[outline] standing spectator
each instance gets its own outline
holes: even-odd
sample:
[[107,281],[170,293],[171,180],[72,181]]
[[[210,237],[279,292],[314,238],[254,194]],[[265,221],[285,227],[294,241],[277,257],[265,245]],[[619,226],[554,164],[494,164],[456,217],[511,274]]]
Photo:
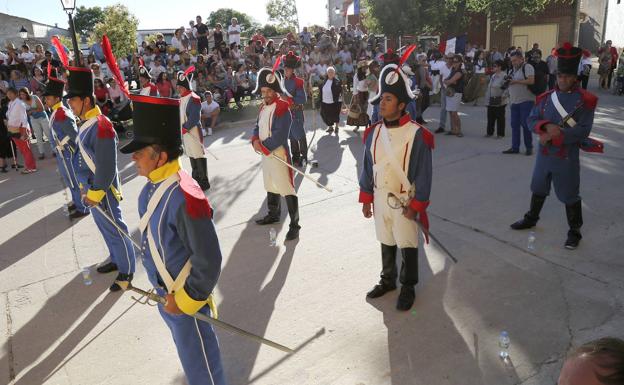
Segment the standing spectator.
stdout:
[[218,103],[213,100],[213,96],[211,91],[204,91],[204,100],[201,104],[201,112],[202,126],[205,127],[206,133],[210,137],[213,133],[213,128],[217,128],[216,127],[218,123],[218,118],[220,111],[220,107]]
[[445,89],[446,109],[449,113],[451,121],[451,130],[445,134],[448,135],[454,135],[458,137],[463,137],[461,130],[461,121],[458,112],[464,90],[465,76],[462,69],[463,60],[461,55],[455,55],[452,61],[451,71],[448,76],[444,81]]
[[342,85],[340,81],[336,76],[336,70],[332,67],[328,67],[327,72],[327,78],[319,88],[320,98],[320,115],[327,127],[326,133],[336,132],[338,134],[342,101]]
[[607,88],[611,88],[612,76],[614,71],[617,66],[618,60],[618,55],[617,50],[616,48],[612,46],[612,42],[611,40],[607,40],[605,44],[605,47],[601,48],[601,52],[603,50],[609,52],[611,56],[611,61],[608,73],[608,79]]
[[97,61],[101,62],[105,60],[105,56],[102,48],[100,43],[99,42],[95,42],[90,48],[89,50],[89,54],[94,56]]
[[612,60],[612,56],[610,50],[605,47],[600,51],[598,59],[599,61],[598,76],[599,74],[599,87],[602,89],[607,90],[609,89],[608,80],[610,71],[611,73]]
[[524,57],[521,51],[515,51],[510,56],[512,67],[509,74],[511,78],[508,89],[509,88],[512,136],[512,146],[507,150],[503,151],[503,154],[519,154],[521,130],[523,134],[524,142],[526,149],[526,155],[532,155],[533,148],[532,137],[532,133],[527,124],[527,119],[534,105],[535,96],[527,86],[534,84],[535,78],[535,73],[532,65],[524,62]]
[[170,80],[166,71],[159,73],[157,78],[156,85],[160,96],[169,98],[173,97],[173,86]]
[[498,51],[497,47],[492,47],[491,51],[490,52],[490,59],[491,63],[494,63],[499,60],[503,60],[504,58],[501,52],[499,51]]
[[174,35],[171,40],[171,46],[174,47],[176,53],[186,52],[186,48],[184,45],[183,39],[184,29],[180,28],[175,30]]
[[507,101],[507,96],[503,85],[505,81],[504,64],[504,60],[497,60],[494,64],[494,72],[490,77],[486,92],[487,114],[487,126],[486,137],[492,137],[494,133],[494,129],[495,123],[497,128],[497,138],[499,139],[505,136],[505,113]]
[[204,49],[209,50],[208,40],[209,30],[207,25],[202,22],[202,17],[198,15],[196,18],[196,23],[195,27],[197,40],[197,51],[201,53]]
[[300,39],[302,45],[309,48],[311,45],[311,35],[308,31],[307,25],[306,27],[305,25],[299,35],[299,39]]
[[186,31],[186,36],[188,37],[191,51],[192,50],[197,49],[197,32],[195,24],[195,21],[191,20],[189,22],[189,27]]
[[30,127],[27,116],[26,108],[22,101],[18,98],[18,91],[14,88],[7,89],[7,96],[10,100],[6,116],[7,123],[6,123],[9,134],[17,148],[24,158],[25,163],[25,167],[21,174],[29,174],[37,171],[35,160],[31,150],[30,139],[31,138]]
[[[378,85],[380,69],[380,64],[374,61],[369,64],[369,69],[368,74],[366,78],[368,89],[368,95],[376,95],[378,92]],[[368,106],[366,112],[368,117],[372,117],[373,113],[373,105],[368,101]]]
[[47,114],[45,113],[44,106],[40,98],[36,95],[32,94],[28,88],[24,87],[18,91],[19,98],[24,104],[29,119],[30,125],[36,136],[37,144],[39,155],[39,160],[43,160],[45,157],[45,153],[44,132],[49,142],[51,138],[49,127],[49,122]]
[[225,40],[223,40],[223,36],[222,25],[218,22],[215,27],[215,29],[212,34],[214,42],[214,47],[220,47],[221,43]]
[[34,54],[35,58],[34,64],[38,65],[40,66],[44,59],[45,61],[45,56],[43,48],[43,45],[39,44],[38,44],[36,45],[35,46],[35,50]]
[[583,89],[587,89],[589,79],[591,72],[592,67],[591,54],[588,50],[583,50],[582,58],[579,63],[578,78],[581,82],[581,86]]
[[236,45],[240,45],[240,41],[241,27],[238,23],[238,22],[237,18],[233,17],[231,20],[231,24],[228,28],[228,39],[230,45],[234,44],[235,43]]
[[556,48],[552,48],[550,55],[547,57],[546,61],[548,68],[548,88],[549,90],[553,89],[556,83],[557,71],[557,63]]
[[[6,115],[9,101],[6,97],[4,91],[0,90],[0,173],[7,173],[7,164],[6,159],[12,158],[13,162],[17,161],[13,157],[17,150],[16,150],[7,130],[6,121]],[[15,163],[12,167],[18,167]]]
[[352,59],[348,58],[342,65],[342,70],[345,74],[347,89],[350,90],[353,85],[354,68],[353,64]]
[[548,78],[549,70],[547,63],[541,59],[540,50],[533,50],[533,52],[529,58],[529,62],[534,68],[534,83],[532,88],[532,92],[538,95],[546,91],[547,89]]
[[440,87],[440,111],[439,126],[434,133],[441,133],[445,132],[447,115],[446,102],[446,86],[443,80],[449,77],[453,63],[454,54],[448,54],[443,60],[437,60],[432,62],[430,67],[433,75],[437,75],[439,80],[438,84]]
[[[156,38],[157,36],[157,40],[155,43],[157,50],[157,56],[161,59],[161,63],[166,61],[167,44],[162,33],[157,33]],[[158,75],[153,75],[156,76]]]
[[536,53],[538,53],[541,58],[542,56],[542,52],[539,48],[539,44],[538,43],[534,43],[531,50],[527,51],[526,54],[526,58],[530,60],[532,56]]
[[368,98],[369,100],[367,76],[368,63],[364,58],[357,63],[357,71],[353,79],[353,92],[346,125],[355,126],[354,131],[358,131],[360,126],[368,126],[369,117],[366,113],[368,105]]

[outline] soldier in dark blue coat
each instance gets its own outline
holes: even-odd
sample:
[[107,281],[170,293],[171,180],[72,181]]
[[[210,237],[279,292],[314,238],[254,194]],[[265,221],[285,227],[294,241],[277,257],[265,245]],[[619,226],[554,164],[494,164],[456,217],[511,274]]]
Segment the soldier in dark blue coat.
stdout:
[[530,209],[522,219],[512,224],[511,228],[517,230],[532,228],[536,225],[541,210],[552,184],[558,199],[565,204],[569,229],[564,248],[575,249],[582,238],[580,230],[583,223],[581,198],[579,194],[580,173],[579,150],[591,142],[588,138],[591,131],[598,98],[580,87],[577,80],[578,65],[582,55],[581,49],[566,43],[557,52],[557,87],[537,97],[536,103],[527,121],[530,128],[540,136],[540,143],[531,183],[532,194]]
[[120,150],[124,153],[132,153],[139,175],[147,177],[148,181],[139,196],[138,203],[143,256],[142,261],[150,281],[160,295],[166,297],[168,303],[158,305],[159,311],[170,330],[189,385],[222,385],[226,384],[217,338],[211,325],[197,320],[190,316],[196,313],[217,317],[212,294],[220,274],[222,257],[210,205],[201,188],[191,176],[181,168],[179,158],[182,154],[182,139],[180,133],[180,100],[132,95],[133,105],[134,139]]
[[294,74],[294,70],[301,65],[301,58],[291,51],[281,59],[284,64],[284,73],[283,86],[287,93],[283,95],[290,105],[290,110],[292,113],[292,123],[289,136],[293,163],[297,166],[302,166],[304,161],[307,163],[307,139],[304,126],[304,105],[307,99],[303,79],[298,77]]

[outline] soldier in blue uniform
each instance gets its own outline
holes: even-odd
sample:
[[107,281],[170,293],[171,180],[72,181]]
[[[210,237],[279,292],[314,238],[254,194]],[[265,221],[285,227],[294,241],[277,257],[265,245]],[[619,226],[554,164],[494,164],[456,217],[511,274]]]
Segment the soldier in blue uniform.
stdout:
[[50,119],[50,128],[52,145],[57,154],[56,159],[58,168],[72,197],[72,202],[68,206],[70,219],[77,219],[89,214],[89,210],[83,203],[78,181],[76,177],[76,165],[78,148],[76,142],[76,138],[78,131],[75,118],[71,110],[64,106],[62,102],[63,93],[64,93],[65,82],[57,78],[56,71],[51,71],[48,76],[48,81],[43,95],[45,103],[52,112]]
[[579,152],[586,144],[593,125],[594,113],[598,98],[580,87],[577,80],[578,65],[582,55],[581,49],[566,43],[557,52],[557,87],[537,97],[535,106],[527,120],[529,127],[540,136],[540,143],[531,183],[532,194],[530,209],[522,219],[512,224],[511,228],[517,230],[532,228],[536,225],[541,210],[552,184],[558,199],[565,204],[569,229],[564,248],[575,249],[582,238],[580,230],[583,223],[581,198],[579,194],[580,174]]
[[279,98],[280,94],[285,94],[279,73],[269,68],[262,68],[258,74],[256,88],[253,93],[261,92],[264,103],[260,109],[259,116],[251,140],[254,150],[262,155],[262,165],[264,184],[267,194],[268,214],[263,218],[256,220],[257,225],[265,225],[280,222],[281,207],[280,209],[281,196],[285,197],[290,218],[289,230],[286,236],[286,240],[293,240],[298,238],[300,229],[299,220],[298,199],[294,185],[293,171],[283,163],[273,157],[275,156],[285,162],[290,163],[288,143],[289,132],[293,119],[287,102]]
[[195,68],[192,66],[185,71],[179,71],[177,74],[177,82],[176,87],[180,96],[180,108],[182,139],[185,152],[189,158],[192,169],[192,176],[204,191],[210,188],[208,176],[207,161],[203,141],[201,118],[201,100],[199,96],[193,92],[191,84],[192,74]]
[[167,305],[158,305],[160,314],[170,329],[189,385],[224,385],[225,381],[217,339],[211,324],[200,322],[190,316],[198,312],[216,317],[212,294],[220,274],[222,257],[214,223],[212,210],[200,186],[181,168],[179,158],[183,153],[180,132],[179,100],[166,98],[132,95],[133,105],[134,139],[121,149],[121,153],[132,153],[139,175],[147,177],[148,181],[139,196],[138,202],[144,266],[150,281],[160,295],[166,297]]
[[[367,293],[367,298],[377,298],[395,289],[397,276],[402,286],[396,305],[397,310],[405,311],[411,308],[415,299],[415,286],[418,281],[418,258],[419,226],[414,219],[418,218],[424,227],[428,230],[428,218],[426,210],[428,206],[432,180],[432,150],[434,146],[433,135],[426,128],[411,120],[405,108],[415,96],[410,88],[409,80],[400,63],[385,65],[380,74],[380,84],[379,93],[370,99],[371,103],[380,105],[380,114],[383,119],[367,128],[364,134],[364,142],[363,169],[359,179],[360,189],[359,201],[363,206],[362,211],[365,218],[374,217],[377,238],[381,244],[382,269],[380,282]],[[400,273],[397,272],[396,263],[397,248],[401,249],[402,261]]]
[[284,65],[284,72],[283,87],[286,92],[284,96],[289,103],[292,114],[292,124],[289,135],[293,162],[296,166],[302,167],[304,160],[307,164],[307,139],[304,126],[304,105],[307,99],[303,79],[298,77],[294,74],[294,70],[301,65],[301,58],[290,51],[281,58]]
[[[93,80],[93,73],[89,68],[68,66],[68,90],[65,96],[74,114],[80,118],[82,122],[76,140],[79,149],[76,174],[85,205],[90,206],[97,205],[127,233],[127,227],[124,222],[119,204],[122,198],[117,165],[117,135],[110,120],[102,114],[99,108],[95,103]],[[109,250],[111,261],[97,268],[97,272],[104,273],[119,271],[115,281],[110,287],[111,291],[120,291],[124,283],[132,280],[135,269],[135,256],[132,244],[97,210],[93,210],[92,215],[97,226],[102,235]]]
[[159,96],[158,88],[156,86],[152,81],[152,77],[149,69],[144,65],[143,59],[139,58],[139,84],[140,82],[139,93],[140,95],[155,96]]

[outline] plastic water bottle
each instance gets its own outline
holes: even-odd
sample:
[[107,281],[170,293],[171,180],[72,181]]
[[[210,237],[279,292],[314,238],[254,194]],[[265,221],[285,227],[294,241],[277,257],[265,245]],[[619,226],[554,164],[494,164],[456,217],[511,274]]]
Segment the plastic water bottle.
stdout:
[[499,345],[500,349],[499,356],[503,361],[507,361],[509,358],[509,354],[508,350],[510,345],[510,339],[507,331],[503,331],[500,333],[499,340]]
[[275,228],[270,228],[269,233],[269,245],[273,247],[277,246],[276,242],[276,238],[277,234]]
[[534,231],[530,231],[529,233],[527,245],[528,250],[535,250],[535,247],[536,235]]
[[65,216],[69,216],[70,212],[69,211],[68,205],[66,204],[64,205],[63,206],[63,210],[62,208],[63,213]]
[[83,283],[87,286],[90,286],[93,282],[91,276],[90,268],[87,267],[82,270]]

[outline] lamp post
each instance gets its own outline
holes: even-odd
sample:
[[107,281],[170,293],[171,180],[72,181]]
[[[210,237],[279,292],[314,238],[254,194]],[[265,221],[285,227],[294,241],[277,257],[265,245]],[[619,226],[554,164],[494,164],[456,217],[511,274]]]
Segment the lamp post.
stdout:
[[61,0],[62,5],[64,10],[68,15],[69,20],[70,34],[73,46],[74,54],[74,61],[76,66],[81,66],[82,62],[75,29],[74,21],[72,15],[75,9],[76,5],[76,0]]
[[28,32],[22,24],[20,31],[19,29],[19,35],[22,40],[26,40],[27,38]]

